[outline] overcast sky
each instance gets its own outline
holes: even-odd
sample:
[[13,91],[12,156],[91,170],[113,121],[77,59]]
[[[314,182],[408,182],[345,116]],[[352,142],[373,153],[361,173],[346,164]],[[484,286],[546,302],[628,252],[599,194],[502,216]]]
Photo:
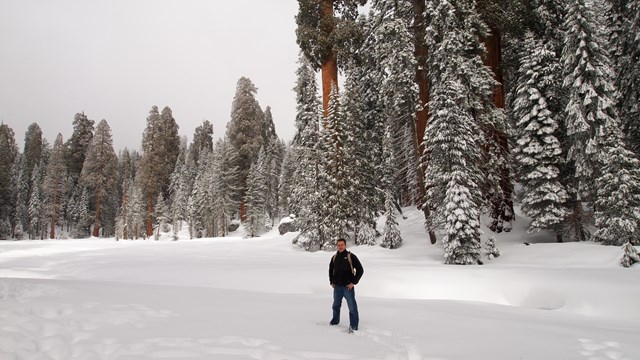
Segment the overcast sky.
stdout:
[[192,139],[194,129],[206,118],[214,125],[214,138],[224,135],[229,117],[237,80],[242,76],[249,77],[258,88],[257,98],[262,107],[271,106],[277,133],[283,139],[290,140],[294,135],[295,96],[293,92],[298,49],[295,39],[295,15],[297,11],[297,0],[234,0],[228,1],[206,0],[120,0],[98,1],[74,0],[0,0],[0,121],[14,129],[21,153],[27,126],[35,121],[39,124],[49,142],[53,143],[59,131],[67,141],[71,134],[74,115],[82,111],[97,123],[106,118],[112,130],[116,151],[124,148],[139,149],[147,115],[152,105],[169,106],[180,128],[180,134]]

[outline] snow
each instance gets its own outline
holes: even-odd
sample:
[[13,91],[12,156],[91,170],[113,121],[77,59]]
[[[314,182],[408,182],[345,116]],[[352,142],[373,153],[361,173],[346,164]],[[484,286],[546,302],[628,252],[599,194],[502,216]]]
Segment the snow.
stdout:
[[556,244],[552,233],[526,234],[528,223],[517,210],[512,232],[493,235],[502,255],[479,266],[443,266],[442,244],[430,245],[418,211],[405,209],[404,217],[397,217],[404,243],[398,251],[369,246],[349,247],[362,261],[366,272],[356,289],[361,322],[359,331],[352,335],[347,334],[348,314],[344,303],[341,325],[329,327],[332,295],[327,273],[331,252],[305,252],[290,244],[296,232],[280,236],[275,229],[258,238],[231,237],[173,241],[96,239],[29,241],[0,241],[0,359],[405,359],[409,360],[518,359],[639,359],[640,350],[640,265],[621,268],[622,249],[587,242]]

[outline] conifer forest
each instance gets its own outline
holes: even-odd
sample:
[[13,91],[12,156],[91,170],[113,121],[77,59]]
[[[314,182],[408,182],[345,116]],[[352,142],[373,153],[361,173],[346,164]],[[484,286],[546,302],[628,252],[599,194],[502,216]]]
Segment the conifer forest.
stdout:
[[298,0],[299,11],[294,20],[300,50],[295,84],[291,84],[297,104],[294,139],[280,139],[276,133],[271,108],[257,102],[258,84],[243,76],[237,83],[225,134],[214,134],[212,124],[205,119],[188,141],[170,107],[151,105],[139,144],[116,152],[108,119],[99,121],[84,113],[70,114],[74,133],[68,138],[45,139],[38,123],[31,124],[24,135],[24,147],[19,149],[14,131],[6,124],[0,125],[0,239],[45,239],[103,237],[121,240],[151,239],[170,232],[176,241],[185,228],[191,238],[226,236],[241,225],[249,236],[257,236],[287,219],[298,234],[292,242],[307,251],[332,250],[338,237],[348,238],[357,245],[378,245],[392,250],[403,246],[397,220],[407,206],[424,212],[425,246],[442,242],[445,264],[479,264],[481,253],[481,224],[496,232],[510,231],[515,216],[514,202],[531,221],[528,232],[551,231],[558,242],[589,241],[618,246],[640,242],[640,0]]

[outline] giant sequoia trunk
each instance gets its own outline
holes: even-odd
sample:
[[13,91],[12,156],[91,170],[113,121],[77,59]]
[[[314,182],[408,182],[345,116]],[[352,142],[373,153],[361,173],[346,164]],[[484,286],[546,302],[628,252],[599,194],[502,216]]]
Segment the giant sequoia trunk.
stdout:
[[[503,110],[505,106],[505,97],[501,64],[501,42],[500,29],[493,23],[490,27],[490,35],[485,41],[487,52],[486,65],[492,69],[495,78],[500,84],[494,89],[493,98],[494,105]],[[500,169],[501,177],[500,183],[502,192],[502,197],[494,200],[492,207],[492,215],[494,222],[491,227],[492,231],[502,231],[502,222],[512,222],[514,214],[512,197],[513,189],[510,170],[507,164],[499,164],[503,167]],[[489,134],[499,146],[503,154],[507,157],[509,153],[507,135],[498,129],[491,129]]]
[[55,191],[53,195],[52,208],[51,218],[50,233],[50,239],[55,239],[55,233],[56,213],[56,209],[57,203],[56,205],[57,197]]
[[101,198],[98,196],[96,199],[96,209],[94,222],[94,226],[92,236],[97,237],[99,237],[100,233],[100,220],[101,206],[102,206],[101,202]]
[[[324,117],[328,116],[329,99],[332,87],[338,87],[338,69],[336,56],[334,52],[331,50],[323,60],[321,70],[322,83],[323,101],[323,105]],[[323,18],[333,17],[333,0],[323,0],[322,13]],[[334,29],[332,28],[322,29],[329,35]]]
[[[421,207],[426,193],[425,184],[425,177],[427,169],[421,159],[424,153],[424,137],[429,115],[428,109],[429,93],[427,66],[427,46],[425,42],[425,31],[426,27],[425,20],[426,0],[413,0],[414,20],[413,28],[414,34],[414,55],[416,59],[416,75],[415,80],[418,86],[419,92],[419,109],[416,114],[416,119],[415,128],[416,134],[414,147],[416,156],[418,160],[417,176],[418,180],[418,197],[417,202],[423,211],[426,219],[430,217],[430,210],[426,207]],[[429,237],[432,244],[436,244],[436,237],[434,231],[429,231]]]

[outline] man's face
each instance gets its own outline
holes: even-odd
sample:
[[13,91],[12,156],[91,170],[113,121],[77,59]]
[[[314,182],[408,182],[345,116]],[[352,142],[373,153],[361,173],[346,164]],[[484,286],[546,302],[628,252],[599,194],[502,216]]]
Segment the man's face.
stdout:
[[337,244],[337,248],[339,252],[341,252],[345,250],[346,248],[346,243],[343,241],[338,241]]

